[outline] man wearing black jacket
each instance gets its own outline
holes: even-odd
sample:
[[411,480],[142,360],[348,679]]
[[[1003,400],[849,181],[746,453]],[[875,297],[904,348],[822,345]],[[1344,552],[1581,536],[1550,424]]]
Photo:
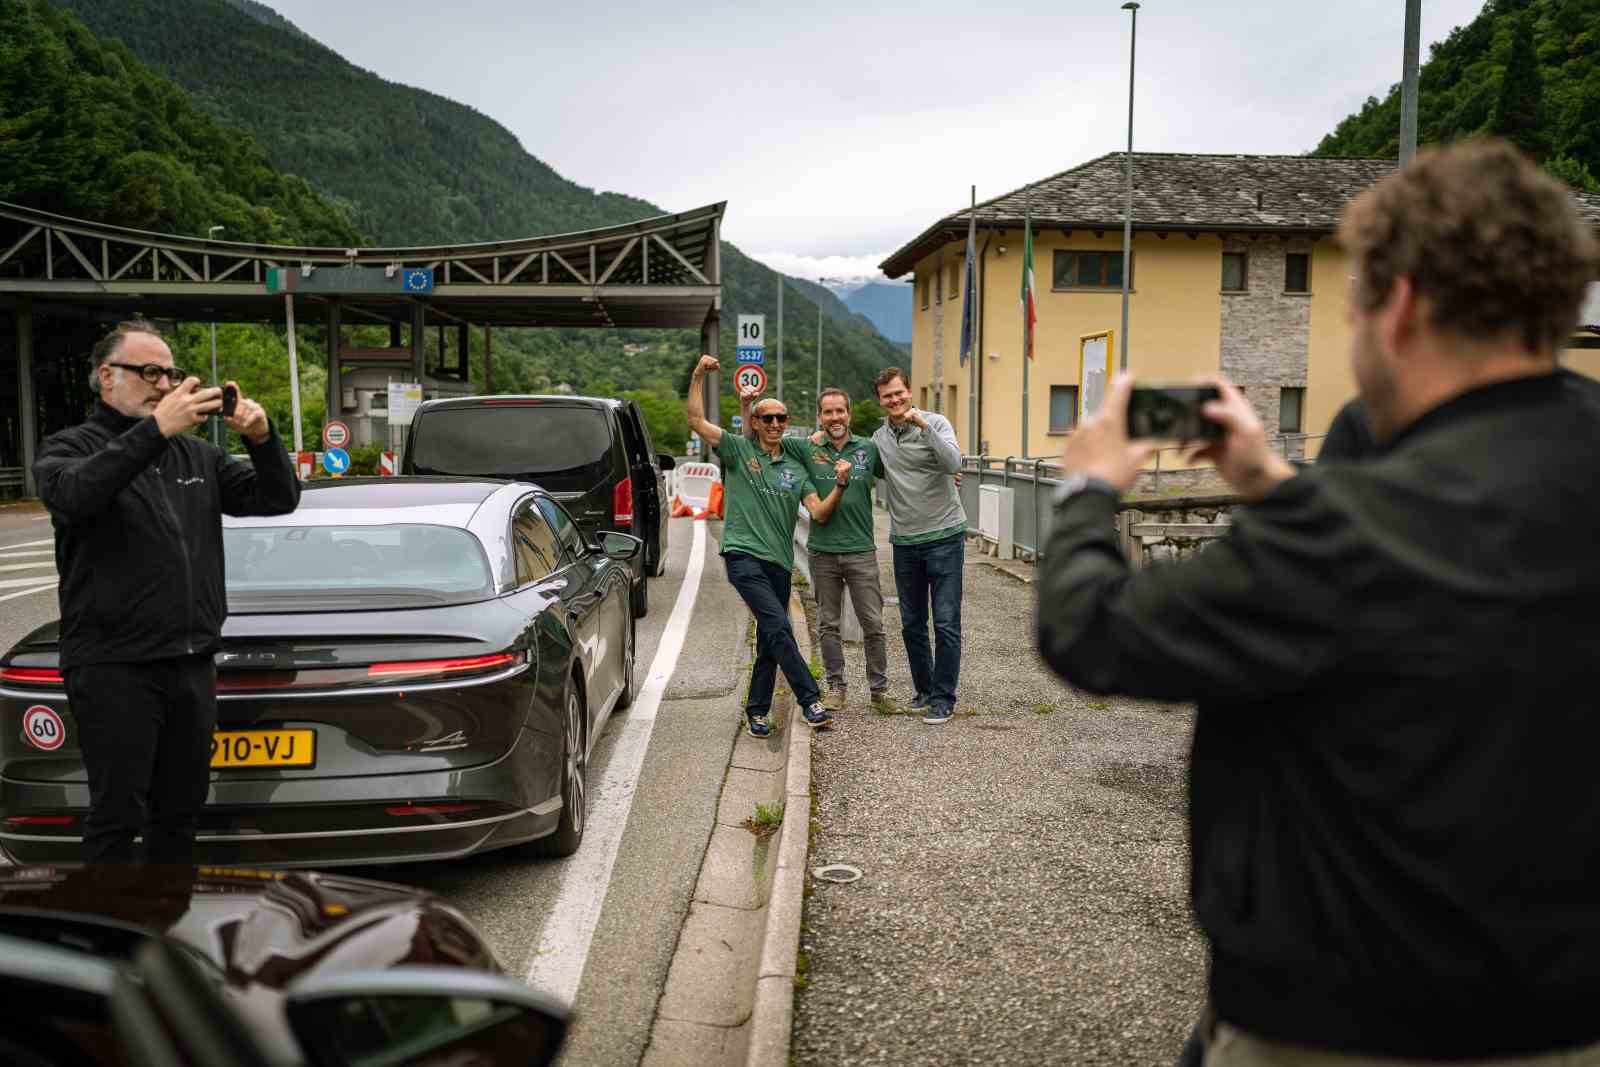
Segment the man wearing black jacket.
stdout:
[[1595,246],[1567,191],[1506,145],[1483,143],[1428,152],[1351,203],[1338,236],[1355,268],[1351,298],[1352,359],[1366,423],[1378,448],[1359,462],[1323,464],[1301,474],[1272,452],[1250,404],[1229,384],[1205,413],[1225,429],[1221,441],[1202,448],[1244,500],[1230,535],[1187,562],[1130,572],[1113,529],[1116,502],[1154,445],[1124,436],[1129,381],[1123,378],[1065,448],[1066,479],[1039,584],[1038,629],[1042,656],[1069,681],[1089,691],[1198,702],[1190,773],[1192,892],[1196,915],[1211,945],[1206,1067],[1470,1060],[1487,1064],[1600,1064],[1600,796],[1594,766],[1600,747],[1600,556],[1594,548],[1600,513],[1590,459],[1600,453],[1600,386],[1556,364],[1596,265]]
[[222,407],[221,392],[174,368],[172,353],[152,324],[138,320],[121,324],[94,347],[90,384],[99,398],[88,421],[47,438],[33,469],[55,530],[60,609],[60,662],[89,782],[91,805],[83,841],[89,862],[133,862],[135,837],[142,834],[148,863],[187,863],[192,853],[197,817],[207,794],[211,739],[216,721],[214,654],[226,612],[220,514],[269,515],[290,512],[298,505],[299,487],[286,452],[259,404],[241,397],[227,422],[244,438],[251,461],[237,461],[213,445],[186,432]]

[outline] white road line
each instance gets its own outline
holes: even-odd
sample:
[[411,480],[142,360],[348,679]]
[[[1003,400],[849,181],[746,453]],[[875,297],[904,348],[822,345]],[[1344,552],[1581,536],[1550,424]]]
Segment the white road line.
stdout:
[[0,602],[6,601],[35,593],[53,589],[59,584],[57,580],[53,580],[36,587],[6,594],[0,596]]
[[54,567],[54,563],[53,559],[43,559],[38,561],[29,563],[9,564],[0,564],[0,572],[7,572],[50,567]]
[[59,577],[51,573],[43,573],[21,578],[0,580],[0,588],[16,588],[24,586],[33,586],[48,581],[59,581]]
[[50,521],[51,516],[47,514],[43,515],[35,516],[30,517],[30,521],[37,522]]
[[28,557],[49,557],[54,555],[54,549],[36,549],[24,551],[13,551],[0,547],[0,559],[14,559]]
[[16,549],[22,549],[54,544],[54,538],[47,538],[47,539],[24,542],[7,545],[0,545],[0,551],[8,551]]
[[526,975],[526,980],[570,1005],[575,999],[603,904],[661,699],[684,645],[704,566],[705,522],[693,522],[694,533],[686,575],[643,686],[626,719],[603,779],[589,800],[589,820],[581,850],[562,869],[560,889]]

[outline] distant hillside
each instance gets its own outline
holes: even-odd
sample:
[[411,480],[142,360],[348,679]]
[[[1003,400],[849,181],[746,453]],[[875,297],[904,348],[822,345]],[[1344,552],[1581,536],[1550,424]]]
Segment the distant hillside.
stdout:
[[[1489,0],[1476,19],[1433,46],[1419,73],[1418,138],[1421,143],[1447,142],[1478,134],[1495,134],[1513,141],[1575,187],[1600,192],[1596,177],[1600,172],[1600,0]],[[1369,98],[1361,110],[1343,120],[1317,147],[1313,155],[1398,156],[1400,89],[1396,84],[1383,99]]]
[[[100,36],[119,39],[145,61],[187,89],[205,110],[256,135],[276,165],[301,177],[345,206],[362,230],[377,244],[410,244],[500,239],[608,225],[665,213],[664,209],[636,197],[592,190],[567,180],[523,148],[507,129],[473,109],[425,91],[385,81],[359,68],[249,0],[59,0]],[[591,392],[604,387],[678,389],[684,384],[699,338],[683,331],[507,331],[496,333],[496,388],[547,381]],[[785,309],[790,339],[813,335],[817,302],[835,325],[824,340],[826,357],[847,389],[864,390],[877,368],[898,358],[896,347],[819,286],[793,281]],[[734,316],[742,311],[775,314],[777,275],[724,243],[724,351],[732,351]],[[649,345],[649,351],[624,357],[623,344]]]
[[846,305],[853,311],[864,316],[871,321],[879,332],[889,339],[900,343],[909,344],[912,338],[912,309],[911,286],[902,283],[886,282],[871,282],[848,293],[844,298]]

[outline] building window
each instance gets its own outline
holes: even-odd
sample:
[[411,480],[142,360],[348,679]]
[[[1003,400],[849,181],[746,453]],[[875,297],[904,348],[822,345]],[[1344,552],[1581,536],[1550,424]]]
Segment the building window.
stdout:
[[1056,385],[1050,387],[1049,405],[1049,432],[1053,434],[1066,433],[1075,428],[1078,405],[1078,387],[1074,385]]
[[1223,252],[1222,257],[1222,278],[1221,287],[1223,292],[1242,292],[1246,290],[1248,277],[1248,255],[1243,252]]
[[949,267],[948,296],[954,299],[960,295],[962,261],[951,262]]
[[925,411],[928,410],[928,391],[927,387],[921,387],[919,391],[919,397],[918,408]]
[[923,310],[927,309],[929,305],[929,299],[930,277],[928,274],[922,274],[918,278],[920,305]]
[[1057,251],[1053,254],[1052,289],[1094,289],[1113,288],[1120,289],[1123,283],[1123,261],[1121,252]]
[[1309,293],[1310,256],[1306,253],[1287,253],[1285,264],[1285,293]]
[[1302,432],[1304,387],[1281,388],[1280,395],[1279,418],[1279,432],[1283,434],[1296,434]]

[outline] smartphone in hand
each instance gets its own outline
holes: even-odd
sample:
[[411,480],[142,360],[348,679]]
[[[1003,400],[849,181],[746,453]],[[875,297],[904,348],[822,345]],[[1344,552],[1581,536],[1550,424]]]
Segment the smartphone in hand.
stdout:
[[1130,438],[1146,438],[1184,442],[1196,440],[1220,438],[1223,434],[1223,426],[1205,418],[1202,412],[1205,402],[1221,399],[1218,387],[1205,385],[1151,385],[1136,387],[1131,391],[1127,415],[1127,433]]
[[219,414],[224,418],[234,416],[238,399],[238,390],[236,386],[228,384],[222,387],[222,394],[221,398],[222,404]]

